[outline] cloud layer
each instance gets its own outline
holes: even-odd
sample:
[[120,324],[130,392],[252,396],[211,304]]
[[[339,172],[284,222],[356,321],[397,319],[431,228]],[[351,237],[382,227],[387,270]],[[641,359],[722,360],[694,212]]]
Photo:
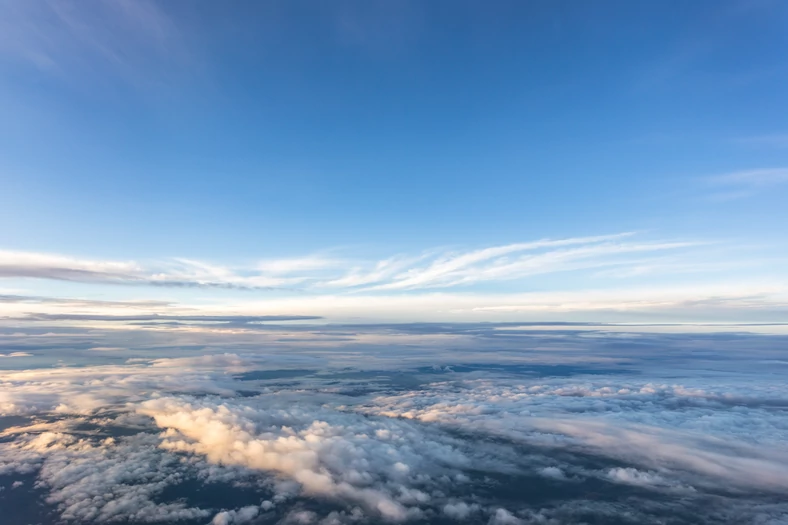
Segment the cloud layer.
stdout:
[[265,260],[251,266],[229,267],[188,259],[176,259],[149,262],[88,260],[57,255],[25,252],[0,251],[0,277],[46,279],[92,283],[145,285],[150,286],[258,289],[295,287],[313,289],[350,289],[361,291],[449,288],[477,283],[517,279],[535,275],[633,264],[629,256],[687,249],[696,244],[688,242],[640,242],[628,240],[632,233],[527,242],[466,251],[452,250],[433,250],[417,255],[399,255],[379,261],[341,260],[315,256],[293,259]]
[[[323,346],[278,353],[258,338],[258,349],[241,354],[173,347],[178,357],[143,357],[123,349],[116,364],[47,367],[41,355],[30,358],[44,367],[0,373],[0,509],[20,493],[39,500],[47,511],[41,516],[18,515],[20,522],[138,523],[173,522],[192,524],[279,523],[331,524],[392,522],[554,524],[607,523],[780,523],[788,518],[788,450],[784,446],[788,425],[788,369],[779,359],[784,337],[721,334],[671,335],[608,332],[602,327],[589,331],[482,325],[321,327],[323,334],[336,331],[379,343],[379,347],[333,342],[329,361]],[[301,327],[302,338],[319,328]],[[106,339],[103,347],[112,348],[117,341]],[[419,339],[426,347],[410,348]]]

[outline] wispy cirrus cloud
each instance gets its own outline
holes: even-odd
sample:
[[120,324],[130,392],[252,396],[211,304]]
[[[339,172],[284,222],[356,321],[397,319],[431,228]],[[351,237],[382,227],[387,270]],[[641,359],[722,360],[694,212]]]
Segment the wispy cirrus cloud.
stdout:
[[192,287],[238,289],[269,289],[277,287],[290,286],[304,279],[296,277],[278,277],[274,275],[250,274],[227,267],[188,259],[172,259],[144,264],[133,261],[114,261],[87,259],[44,253],[9,251],[0,251],[0,278],[22,278],[45,279],[99,284],[140,285],[170,287]]
[[82,259],[67,256],[29,252],[0,251],[0,278],[29,278],[104,284],[240,289],[297,289],[321,293],[331,289],[351,292],[402,291],[467,286],[485,282],[508,281],[543,274],[631,264],[628,255],[669,252],[693,247],[699,243],[680,241],[641,242],[631,240],[633,232],[610,235],[543,240],[466,250],[432,250],[414,255],[402,254],[375,261],[332,258],[316,255],[302,257],[264,260],[254,264],[231,266],[191,259],[177,258],[147,262]]
[[168,322],[191,323],[211,323],[242,324],[269,322],[296,321],[319,320],[320,316],[290,315],[260,315],[256,316],[230,315],[169,315],[163,314],[129,315],[71,314],[31,314],[24,319],[35,321],[99,321],[122,322]]
[[753,186],[758,187],[774,185],[788,182],[788,168],[769,168],[767,169],[759,169],[745,170],[714,176],[709,179],[716,184],[742,185]]
[[788,148],[788,134],[770,134],[766,135],[760,135],[736,138],[735,143],[748,146],[770,148]]
[[[461,286],[483,281],[513,280],[534,275],[615,265],[623,263],[615,257],[625,254],[632,253],[667,250],[690,247],[693,243],[680,242],[672,243],[646,243],[590,242],[584,243],[579,239],[572,243],[559,241],[547,241],[541,246],[537,243],[488,249],[452,256],[435,261],[425,267],[410,269],[402,274],[397,275],[392,281],[374,286],[370,289],[388,290]],[[586,244],[579,248],[551,250],[533,253],[534,250],[543,246],[565,246],[569,244]],[[512,254],[527,252],[512,258]]]
[[183,33],[159,3],[146,0],[139,1],[120,0],[85,3],[70,1],[55,2],[45,1],[17,2],[1,1],[4,16],[0,18],[0,57],[12,63],[72,82],[91,80],[104,82],[111,77],[137,87],[160,83],[192,61],[185,42]]
[[711,195],[711,199],[723,201],[733,200],[753,196],[767,188],[788,183],[788,168],[769,168],[744,170],[707,177],[706,182],[719,190]]
[[321,282],[320,286],[351,289],[362,292],[371,291],[400,291],[435,288],[450,288],[487,282],[506,281],[526,278],[534,275],[636,264],[644,264],[642,259],[634,261],[625,257],[631,254],[642,254],[680,251],[701,244],[696,242],[639,242],[627,240],[635,236],[632,231],[619,234],[559,239],[548,239],[469,250],[436,250],[417,256],[398,256],[354,267],[347,273],[338,279]]

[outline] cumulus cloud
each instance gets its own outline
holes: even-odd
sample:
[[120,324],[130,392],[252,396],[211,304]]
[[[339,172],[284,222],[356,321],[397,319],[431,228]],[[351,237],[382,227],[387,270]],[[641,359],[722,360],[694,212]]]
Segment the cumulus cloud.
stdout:
[[408,424],[395,421],[375,421],[349,414],[304,406],[283,410],[275,405],[255,410],[248,402],[243,404],[188,401],[177,398],[164,398],[144,402],[137,411],[153,418],[158,426],[164,429],[162,448],[181,453],[186,452],[205,456],[209,462],[226,465],[238,465],[263,471],[275,472],[299,483],[304,494],[335,498],[360,505],[370,513],[391,521],[402,521],[415,511],[408,506],[431,500],[429,493],[408,486],[410,480],[420,472],[422,484],[428,481],[430,471],[440,471],[437,462],[460,466],[468,465],[470,459],[446,442],[427,440],[423,434],[416,453],[412,440],[419,432]]
[[479,505],[475,503],[470,504],[461,501],[454,503],[447,503],[443,508],[443,513],[448,517],[459,520],[464,520],[468,518],[472,515],[480,511],[481,509]]
[[499,508],[491,518],[489,522],[490,525],[518,525],[523,523],[523,520],[517,517],[507,510],[503,508]]
[[235,510],[223,511],[215,515],[211,521],[211,525],[238,525],[252,521],[259,513],[261,509],[256,506],[248,506]]
[[540,474],[546,477],[555,479],[560,480],[566,479],[565,473],[558,467],[551,466],[549,467],[545,467],[539,470]]
[[156,522],[207,517],[208,511],[178,503],[157,503],[154,498],[167,486],[178,482],[184,477],[177,458],[161,454],[151,442],[153,436],[141,434],[117,443],[112,437],[97,441],[76,437],[71,434],[49,431],[36,434],[24,434],[17,440],[0,448],[0,471],[26,473],[38,471],[36,486],[47,489],[46,502],[57,507],[63,520],[82,522],[108,522],[129,520],[139,522]]
[[650,488],[665,488],[687,490],[693,490],[695,489],[670,480],[655,472],[644,472],[631,467],[627,468],[617,467],[609,470],[607,473],[608,478],[616,482],[626,484]]

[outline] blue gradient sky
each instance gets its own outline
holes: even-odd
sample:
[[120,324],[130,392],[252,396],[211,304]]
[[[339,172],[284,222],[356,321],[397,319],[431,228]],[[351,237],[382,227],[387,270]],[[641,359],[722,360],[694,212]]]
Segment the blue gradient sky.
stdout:
[[[788,191],[788,4],[778,1],[614,2],[236,2],[36,2],[0,2],[0,237],[0,293],[40,299],[5,304],[0,316],[52,310],[40,297],[170,301],[168,308],[201,308],[206,312],[310,314],[336,318],[488,320],[566,318],[581,320],[771,321],[784,320],[788,303],[786,234]],[[570,241],[552,245],[516,246],[545,239]],[[83,305],[67,311],[99,311]]]

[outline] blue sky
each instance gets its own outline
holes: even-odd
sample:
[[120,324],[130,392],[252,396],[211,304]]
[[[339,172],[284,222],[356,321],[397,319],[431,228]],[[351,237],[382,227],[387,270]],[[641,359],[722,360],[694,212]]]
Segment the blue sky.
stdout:
[[[134,306],[139,310],[322,315],[330,319],[499,320],[527,318],[660,321],[774,321],[784,319],[788,296],[785,271],[788,182],[788,33],[788,5],[780,1],[614,2],[235,2],[7,2],[0,25],[0,294],[39,298],[5,303],[1,313],[11,316],[55,309],[44,297],[121,301],[164,301],[168,306]],[[95,313],[103,307],[72,304],[56,308]]]

